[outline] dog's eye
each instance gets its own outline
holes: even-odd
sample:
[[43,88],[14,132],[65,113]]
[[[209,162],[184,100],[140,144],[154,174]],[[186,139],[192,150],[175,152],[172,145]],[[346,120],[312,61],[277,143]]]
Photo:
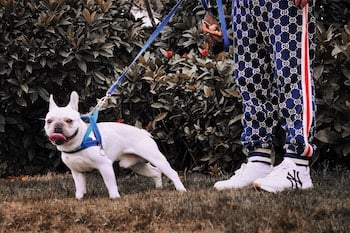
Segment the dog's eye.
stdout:
[[50,120],[49,118],[46,122],[48,123],[46,124],[51,124],[52,122],[51,118]]
[[70,124],[74,121],[71,119],[67,119],[64,121],[68,124]]

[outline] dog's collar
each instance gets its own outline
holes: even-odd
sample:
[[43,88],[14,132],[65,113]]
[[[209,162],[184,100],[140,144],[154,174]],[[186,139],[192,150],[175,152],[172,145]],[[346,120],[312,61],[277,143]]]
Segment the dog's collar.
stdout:
[[98,146],[102,147],[102,145],[98,140],[94,140],[90,137],[89,137],[83,141],[80,146],[74,149],[75,150],[67,151],[62,151],[69,154],[72,154],[80,151],[93,146]]
[[[97,114],[93,114],[95,115],[83,116],[81,116],[82,121],[83,120],[87,120],[91,123],[90,124],[83,138],[81,145],[74,149],[70,151],[62,151],[69,154],[72,154],[80,151],[93,146],[100,146],[101,150],[101,154],[103,154],[102,141],[101,135],[96,124]],[[95,136],[96,139],[94,140],[90,137],[89,136],[91,132],[93,132]],[[74,138],[78,131],[75,131],[77,132],[70,137],[70,138]]]

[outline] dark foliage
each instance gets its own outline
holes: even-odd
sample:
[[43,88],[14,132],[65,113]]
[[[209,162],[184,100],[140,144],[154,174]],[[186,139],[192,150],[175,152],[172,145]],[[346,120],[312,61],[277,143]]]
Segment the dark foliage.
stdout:
[[341,164],[349,166],[350,162],[350,94],[349,89],[350,81],[350,4],[344,0],[322,0],[317,2],[318,17],[317,32],[317,52],[314,67],[314,77],[316,82],[317,104],[318,105],[316,142],[318,149],[315,158],[319,162],[326,161],[332,165]]
[[[81,97],[80,112],[88,112],[106,92],[109,87],[137,54],[154,29],[143,28],[140,20],[136,21],[130,13],[130,1],[104,1],[62,0],[0,1],[0,86],[0,175],[24,173],[43,173],[51,170],[60,171],[65,168],[61,163],[59,154],[46,138],[42,129],[44,124],[43,119],[46,113],[49,93],[54,94],[58,103],[66,104],[69,93],[76,89]],[[206,173],[231,172],[244,158],[239,141],[240,129],[240,101],[232,76],[232,53],[207,56],[202,50],[203,36],[199,29],[199,23],[204,14],[202,6],[197,1],[186,1],[148,50],[133,67],[100,115],[100,121],[111,121],[122,120],[126,123],[146,128],[154,135],[163,151],[176,169],[201,171]],[[317,87],[318,111],[318,124],[316,140],[319,150],[314,158],[345,164],[350,155],[350,99],[349,95],[350,75],[349,67],[350,45],[350,28],[349,7],[347,1],[331,0],[316,1],[319,21],[317,39],[318,50],[315,65],[315,78]],[[176,1],[168,0],[161,14],[165,16]],[[226,4],[227,25],[230,29],[230,3]]]

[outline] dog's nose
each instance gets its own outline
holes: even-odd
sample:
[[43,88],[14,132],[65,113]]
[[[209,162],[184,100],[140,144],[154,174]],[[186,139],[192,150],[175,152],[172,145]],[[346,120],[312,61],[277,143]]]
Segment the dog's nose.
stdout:
[[54,133],[63,133],[62,128],[61,126],[55,126],[54,131]]

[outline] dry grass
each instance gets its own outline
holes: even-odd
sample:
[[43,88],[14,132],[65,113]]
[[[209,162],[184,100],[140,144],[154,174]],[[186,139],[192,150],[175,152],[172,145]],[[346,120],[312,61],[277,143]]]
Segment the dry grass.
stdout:
[[335,171],[331,172],[321,171],[313,174],[315,189],[307,191],[288,191],[276,194],[255,191],[251,187],[235,191],[216,192],[212,187],[214,182],[219,179],[199,174],[188,174],[183,178],[188,189],[188,193],[179,193],[174,190],[172,184],[164,178],[165,188],[157,191],[149,179],[132,175],[118,178],[119,187],[122,198],[115,200],[110,200],[101,178],[97,173],[88,174],[88,194],[84,200],[80,201],[74,199],[74,186],[70,174],[50,174],[43,176],[0,180],[0,232],[99,232],[212,232],[257,232],[261,233],[284,232],[302,233],[307,232],[350,232],[350,171]]

